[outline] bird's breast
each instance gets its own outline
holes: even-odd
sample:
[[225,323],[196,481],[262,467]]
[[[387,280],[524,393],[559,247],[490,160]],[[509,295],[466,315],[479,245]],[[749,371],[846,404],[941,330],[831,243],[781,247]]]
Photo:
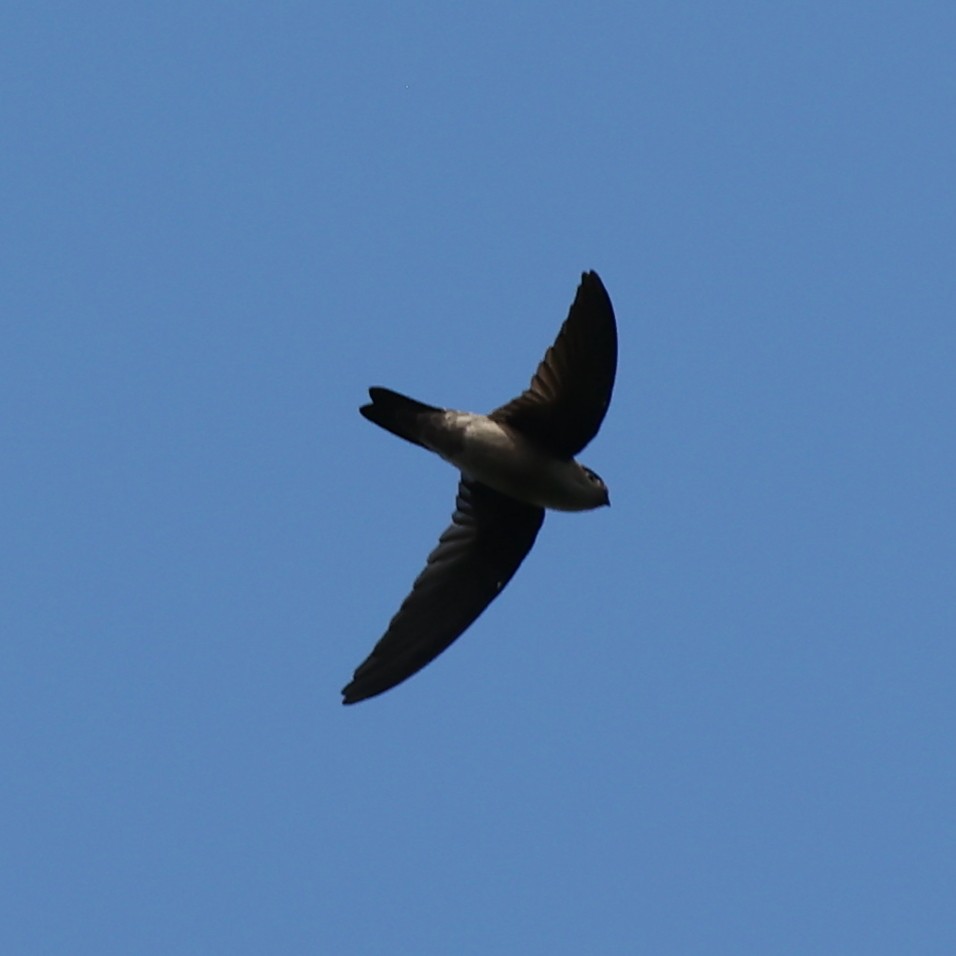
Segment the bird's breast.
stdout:
[[440,426],[435,428],[428,437],[428,445],[443,458],[471,477],[506,495],[540,507],[569,511],[587,510],[597,506],[589,489],[582,484],[580,467],[572,460],[560,459],[546,453],[515,431],[484,416],[470,413],[446,411]]

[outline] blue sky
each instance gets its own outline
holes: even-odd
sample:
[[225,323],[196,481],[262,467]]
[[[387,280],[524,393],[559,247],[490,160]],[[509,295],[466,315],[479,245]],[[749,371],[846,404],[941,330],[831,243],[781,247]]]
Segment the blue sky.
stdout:
[[[0,741],[2,745],[0,947],[5,953],[938,954],[956,952],[956,711],[956,503],[955,9],[944,3],[304,4],[18,4],[0,16],[0,245],[3,346],[0,350]],[[453,510],[455,476],[448,466],[364,422],[356,412],[370,384],[386,385],[433,403],[486,411],[522,390],[565,315],[582,269],[599,271],[618,311],[620,361],[614,401],[601,433],[581,458],[609,482],[611,510],[548,517],[535,549],[505,593],[454,647],[403,687],[346,709],[338,692],[383,630]]]

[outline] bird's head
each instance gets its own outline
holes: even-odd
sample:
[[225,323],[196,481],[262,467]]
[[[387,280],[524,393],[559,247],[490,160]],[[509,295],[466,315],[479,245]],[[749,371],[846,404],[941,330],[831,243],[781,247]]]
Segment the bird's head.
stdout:
[[609,506],[610,504],[608,488],[603,480],[596,472],[582,465],[580,466],[582,474],[590,489],[589,497],[594,502],[592,507]]

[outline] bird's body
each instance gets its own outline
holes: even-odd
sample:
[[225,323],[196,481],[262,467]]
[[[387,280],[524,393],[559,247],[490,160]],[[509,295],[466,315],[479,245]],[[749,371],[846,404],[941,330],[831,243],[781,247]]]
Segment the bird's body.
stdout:
[[547,509],[584,512],[610,503],[603,480],[573,459],[598,430],[610,400],[616,370],[617,338],[612,305],[596,272],[585,273],[568,317],[524,394],[487,415],[430,406],[381,387],[370,388],[371,403],[359,409],[366,418],[398,436],[437,454],[462,472],[454,517],[386,632],[343,692],[345,703],[353,703],[383,692],[415,673],[454,641],[501,591],[532,546]]
[[404,437],[434,452],[472,479],[525,503],[559,511],[576,511],[589,510],[608,503],[606,489],[589,478],[587,471],[573,459],[558,458],[546,452],[513,428],[495,421],[487,415],[447,409],[431,409],[388,389],[374,388],[371,393],[374,405],[364,407],[364,414],[377,423],[390,416],[390,431],[397,433],[403,418],[409,434]]

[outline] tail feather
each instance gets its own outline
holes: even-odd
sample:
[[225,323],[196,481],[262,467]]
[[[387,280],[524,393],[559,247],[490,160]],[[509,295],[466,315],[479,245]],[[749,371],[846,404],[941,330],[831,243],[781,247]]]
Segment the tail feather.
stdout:
[[368,390],[373,402],[360,407],[359,411],[365,418],[397,436],[415,444],[425,447],[419,437],[423,424],[421,416],[441,413],[442,409],[422,403],[393,391],[382,387],[373,387]]

